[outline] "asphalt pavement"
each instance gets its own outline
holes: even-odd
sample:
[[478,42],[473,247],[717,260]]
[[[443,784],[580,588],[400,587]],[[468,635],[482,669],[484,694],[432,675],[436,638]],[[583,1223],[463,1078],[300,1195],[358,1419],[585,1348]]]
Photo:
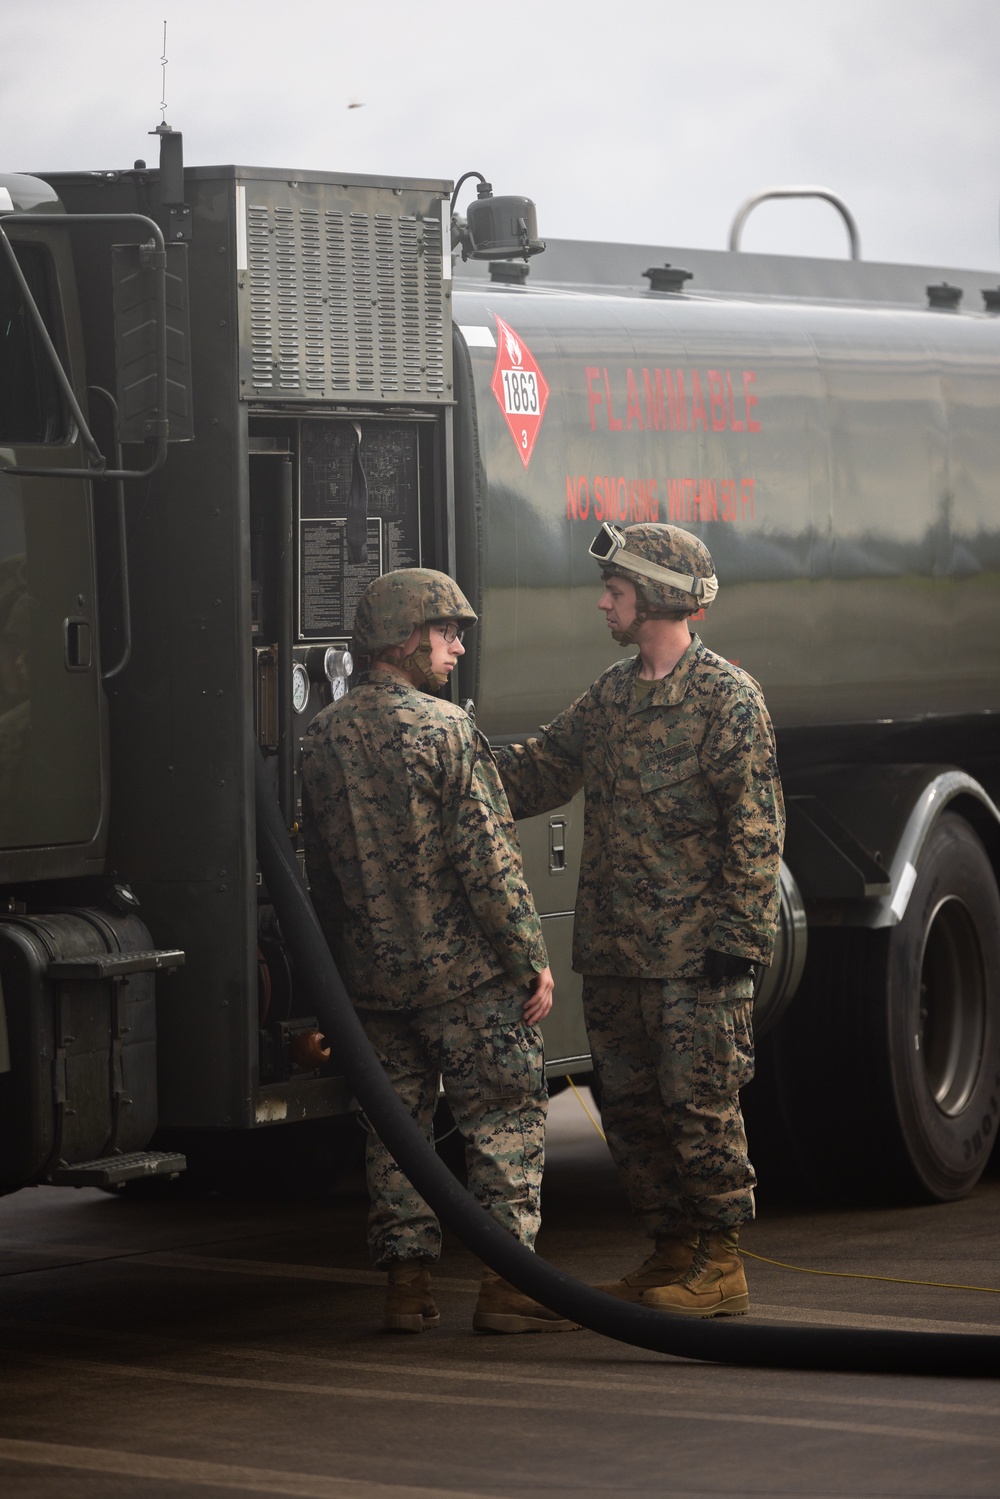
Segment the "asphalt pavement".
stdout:
[[[210,1196],[151,1199],[41,1187],[0,1200],[0,1490],[6,1499],[142,1499],[215,1493],[315,1496],[319,1499],[512,1499],[539,1495],[658,1499],[662,1496],[1000,1496],[1000,1378],[980,1380],[740,1369],[647,1353],[588,1332],[497,1338],[470,1330],[479,1265],[450,1234],[434,1284],[443,1325],[420,1337],[379,1331],[383,1277],[369,1270],[364,1246],[365,1200],[360,1180],[350,1179],[332,1193],[304,1199]],[[1000,1332],[1000,1180],[993,1177],[963,1203],[882,1210],[806,1211],[770,1202],[763,1184],[758,1222],[744,1234],[754,1322],[788,1326]],[[553,1100],[540,1253],[585,1280],[611,1279],[644,1257],[645,1246],[620,1193],[605,1147],[576,1095],[568,1091]]]

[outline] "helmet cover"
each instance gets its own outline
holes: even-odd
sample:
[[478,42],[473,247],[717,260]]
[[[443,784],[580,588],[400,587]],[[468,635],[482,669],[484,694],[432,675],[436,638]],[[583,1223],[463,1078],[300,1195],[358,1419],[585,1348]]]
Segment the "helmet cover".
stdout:
[[[602,565],[602,573],[623,576],[636,587],[648,618],[664,613],[693,612],[709,605],[718,590],[710,551],[698,537],[678,527],[664,523],[637,523],[622,529],[621,535],[625,539],[626,549],[617,551],[612,560]],[[640,569],[630,567],[630,555],[691,579],[705,579],[706,587],[696,593],[644,574]]]
[[417,627],[421,632],[420,644],[412,654],[394,664],[405,670],[415,668],[433,690],[439,690],[447,679],[430,670],[429,628],[432,623],[454,619],[463,630],[477,623],[477,615],[455,581],[440,571],[424,568],[397,569],[383,574],[367,585],[358,602],[355,619],[353,645],[355,650],[376,659],[389,649],[403,645]]

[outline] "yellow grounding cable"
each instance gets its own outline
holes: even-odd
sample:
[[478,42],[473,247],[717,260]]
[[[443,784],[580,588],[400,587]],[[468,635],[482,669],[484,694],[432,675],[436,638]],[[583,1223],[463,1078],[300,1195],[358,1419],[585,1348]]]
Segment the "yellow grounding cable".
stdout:
[[[838,1278],[848,1278],[925,1287],[979,1292],[1000,1295],[1000,1288],[935,1282],[854,1272],[841,1272],[797,1266],[763,1256],[741,1248],[739,1252],[741,1256],[797,1273]],[[597,1132],[606,1143],[606,1135],[571,1077],[567,1074],[566,1079],[581,1106]]]

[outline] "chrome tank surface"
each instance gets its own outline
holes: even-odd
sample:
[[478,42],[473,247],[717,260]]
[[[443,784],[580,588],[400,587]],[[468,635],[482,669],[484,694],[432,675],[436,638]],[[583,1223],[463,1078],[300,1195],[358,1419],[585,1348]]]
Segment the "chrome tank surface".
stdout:
[[455,287],[459,579],[481,616],[474,690],[481,727],[495,737],[522,735],[552,717],[619,655],[596,608],[599,574],[586,549],[602,521],[668,520],[700,534],[712,551],[721,585],[716,604],[695,626],[708,646],[747,669],[764,688],[778,731],[988,715],[1000,704],[1000,322],[995,316],[873,302],[513,287],[460,279]]

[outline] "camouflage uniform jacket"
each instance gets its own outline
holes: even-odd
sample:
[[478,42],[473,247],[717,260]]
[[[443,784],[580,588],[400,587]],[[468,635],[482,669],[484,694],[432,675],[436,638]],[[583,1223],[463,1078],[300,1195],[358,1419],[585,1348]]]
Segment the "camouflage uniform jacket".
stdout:
[[574,934],[573,968],[587,975],[687,978],[699,974],[707,947],[767,964],[772,957],[777,914],[784,811],[770,721],[759,689],[753,678],[705,648],[697,636],[671,673],[654,683],[645,700],[635,700],[638,657],[616,663],[536,738],[495,752],[514,816],[523,818],[562,804],[583,785],[586,798],[583,849]]
[[523,873],[517,834],[488,743],[461,709],[395,679],[367,681],[315,717],[303,746],[304,818],[306,865],[317,913],[355,1002],[371,1009],[397,1009],[441,1003],[505,973],[526,987],[548,963],[540,925]]

